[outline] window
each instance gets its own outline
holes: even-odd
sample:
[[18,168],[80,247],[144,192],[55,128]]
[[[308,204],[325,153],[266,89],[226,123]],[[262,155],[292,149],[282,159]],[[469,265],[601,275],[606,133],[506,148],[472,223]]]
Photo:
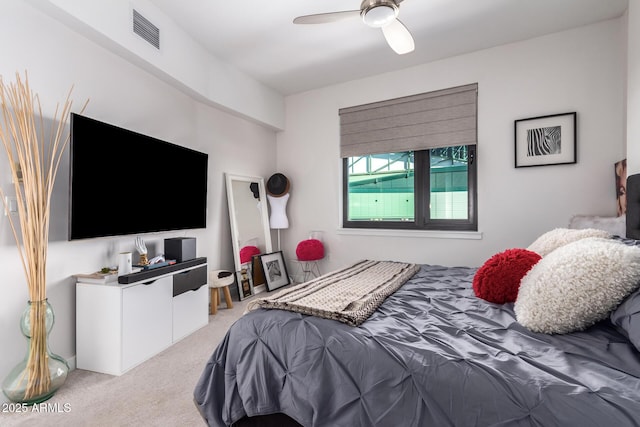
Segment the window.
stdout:
[[343,227],[349,228],[430,229],[435,230],[477,230],[476,209],[476,178],[475,145],[467,145],[406,152],[353,156],[343,159],[344,176],[343,197]]
[[343,161],[343,228],[373,228],[477,231],[477,171],[476,162],[477,128],[477,83],[442,90],[342,109],[340,110],[341,154]]

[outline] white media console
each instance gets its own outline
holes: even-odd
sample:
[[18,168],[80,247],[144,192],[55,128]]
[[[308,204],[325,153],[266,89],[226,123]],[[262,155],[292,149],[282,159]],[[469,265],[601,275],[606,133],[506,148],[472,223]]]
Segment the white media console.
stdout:
[[130,274],[119,278],[120,283],[93,284],[78,282],[76,287],[76,368],[114,375],[120,375],[155,355],[208,323],[208,294],[206,257],[192,260],[164,267]]

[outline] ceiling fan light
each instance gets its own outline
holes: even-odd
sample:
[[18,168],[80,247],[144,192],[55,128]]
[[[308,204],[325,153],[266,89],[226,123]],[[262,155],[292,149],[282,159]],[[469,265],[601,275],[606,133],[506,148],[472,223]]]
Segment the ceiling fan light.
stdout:
[[362,11],[362,18],[365,24],[371,27],[376,28],[384,27],[394,21],[398,15],[398,8],[393,4],[388,4],[384,5],[377,5]]

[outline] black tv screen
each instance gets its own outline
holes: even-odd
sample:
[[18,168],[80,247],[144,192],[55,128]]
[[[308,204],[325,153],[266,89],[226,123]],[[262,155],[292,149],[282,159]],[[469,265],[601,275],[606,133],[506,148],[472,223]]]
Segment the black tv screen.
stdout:
[[200,152],[105,123],[77,114],[71,113],[69,240],[165,231],[202,228],[206,227],[208,154]]

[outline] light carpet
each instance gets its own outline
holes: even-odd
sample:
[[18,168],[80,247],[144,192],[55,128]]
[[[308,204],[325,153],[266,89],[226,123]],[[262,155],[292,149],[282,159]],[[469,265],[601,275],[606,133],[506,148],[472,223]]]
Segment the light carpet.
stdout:
[[193,391],[208,359],[229,328],[243,313],[248,300],[239,302],[235,301],[233,309],[226,309],[223,303],[215,315],[210,316],[209,324],[180,341],[158,355],[118,377],[79,369],[70,372],[66,382],[56,394],[46,402],[49,411],[36,413],[35,408],[28,408],[26,413],[0,413],[0,425],[6,426],[110,426],[206,426],[193,401]]

